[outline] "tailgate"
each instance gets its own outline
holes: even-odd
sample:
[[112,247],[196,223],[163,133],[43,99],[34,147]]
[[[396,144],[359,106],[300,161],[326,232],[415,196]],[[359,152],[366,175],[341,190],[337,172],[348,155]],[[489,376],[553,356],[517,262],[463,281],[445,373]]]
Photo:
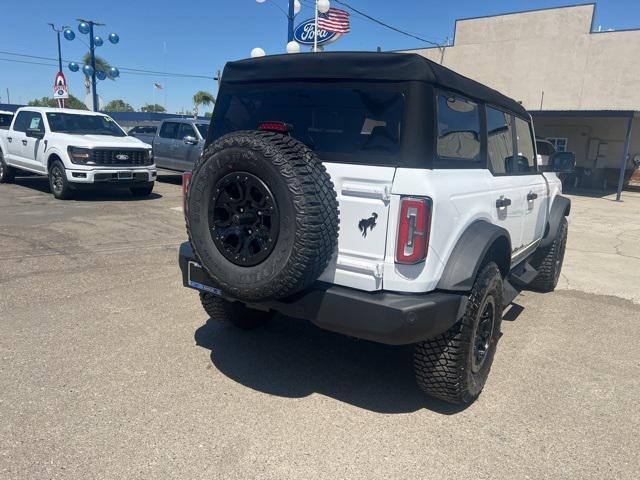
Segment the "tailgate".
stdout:
[[339,203],[340,226],[338,244],[338,251],[325,271],[319,279],[339,285],[369,291],[383,289],[383,277],[391,190],[396,168],[325,162],[325,166],[332,179]]

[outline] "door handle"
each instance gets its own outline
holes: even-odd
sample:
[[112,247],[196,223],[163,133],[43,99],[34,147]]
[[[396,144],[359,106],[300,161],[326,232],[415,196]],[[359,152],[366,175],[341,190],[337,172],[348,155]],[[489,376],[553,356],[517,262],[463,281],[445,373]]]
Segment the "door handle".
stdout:
[[7,137],[8,142],[11,143],[12,141],[12,137]]
[[28,140],[22,140],[22,144],[25,146],[26,146],[28,142],[26,141]]
[[538,198],[538,194],[533,192],[529,192],[527,195],[527,201],[533,201]]
[[504,197],[499,198],[501,199],[496,200],[496,208],[501,209],[499,208],[504,208],[510,206],[512,203],[511,199]]

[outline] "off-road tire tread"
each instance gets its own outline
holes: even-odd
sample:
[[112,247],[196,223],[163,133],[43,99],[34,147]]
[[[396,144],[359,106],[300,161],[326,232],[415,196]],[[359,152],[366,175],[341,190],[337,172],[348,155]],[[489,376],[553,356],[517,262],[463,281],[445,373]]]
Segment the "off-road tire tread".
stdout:
[[542,292],[550,292],[554,291],[557,284],[556,268],[561,268],[563,263],[556,267],[556,261],[558,255],[563,255],[568,234],[568,222],[566,217],[563,217],[559,230],[553,242],[550,246],[544,248],[540,248],[535,252],[531,261],[531,265],[538,271],[538,274],[529,286],[531,289]]
[[213,320],[231,324],[243,330],[249,330],[257,328],[267,323],[274,314],[271,312],[264,312],[250,309],[241,303],[228,301],[222,298],[206,292],[200,292],[200,297],[201,303],[205,311]]
[[[418,386],[428,395],[453,404],[469,404],[480,394],[473,394],[469,392],[467,382],[467,358],[472,347],[472,335],[475,316],[483,301],[486,290],[496,276],[501,276],[499,268],[494,262],[486,262],[481,269],[468,297],[468,301],[465,312],[461,320],[448,330],[434,338],[416,344],[414,352],[414,367]],[[498,331],[500,326],[502,307],[501,290],[496,301],[498,311],[496,319]],[[485,360],[492,363],[495,348],[494,344],[491,357]]]
[[303,143],[291,137],[267,131],[237,131],[224,136],[207,147],[200,158],[194,164],[193,177],[197,176],[215,154],[227,148],[247,148],[258,152],[271,160],[286,176],[290,191],[293,196],[293,203],[299,207],[301,212],[295,219],[299,234],[293,247],[290,261],[286,264],[286,271],[277,276],[277,281],[265,287],[247,288],[240,289],[229,283],[220,275],[208,270],[199,258],[197,245],[193,241],[189,224],[189,215],[186,215],[187,230],[190,244],[197,260],[214,279],[216,286],[234,298],[251,301],[258,301],[273,298],[283,298],[303,290],[318,278],[326,268],[336,248],[339,228],[339,210],[334,185],[319,157]]

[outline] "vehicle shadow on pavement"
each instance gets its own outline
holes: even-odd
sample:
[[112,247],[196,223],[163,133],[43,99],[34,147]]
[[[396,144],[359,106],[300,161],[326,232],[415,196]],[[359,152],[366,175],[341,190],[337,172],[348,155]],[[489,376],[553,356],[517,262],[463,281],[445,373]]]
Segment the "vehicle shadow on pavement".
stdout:
[[319,329],[309,322],[277,315],[266,327],[250,331],[243,331],[227,324],[210,320],[195,332],[196,345],[211,350],[211,361],[218,370],[229,378],[245,386],[261,392],[288,398],[299,398],[318,393],[352,405],[378,413],[409,413],[425,408],[441,414],[450,415],[462,411],[465,407],[455,406],[425,396],[418,388],[413,375],[412,346],[394,347],[351,338]]
[[174,172],[159,171],[158,174],[157,181],[170,184],[177,185],[182,185],[182,176],[180,173]]
[[[107,185],[98,187],[90,186],[82,187],[76,191],[70,201],[120,201],[124,200],[131,201],[146,201],[159,199],[163,196],[154,192],[146,197],[137,197],[133,196],[127,187],[121,187],[115,188]],[[32,176],[25,177],[16,177],[13,183],[17,186],[25,187],[42,193],[51,194],[49,181],[46,177]]]

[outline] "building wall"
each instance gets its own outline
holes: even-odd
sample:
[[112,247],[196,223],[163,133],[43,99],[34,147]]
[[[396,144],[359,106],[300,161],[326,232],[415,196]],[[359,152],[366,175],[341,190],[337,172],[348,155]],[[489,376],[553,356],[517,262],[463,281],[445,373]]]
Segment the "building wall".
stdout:
[[496,89],[521,102],[529,110],[640,110],[640,89],[637,84],[640,77],[640,63],[637,58],[640,47],[640,30],[591,33],[595,5],[575,6],[456,21],[454,45],[448,47],[411,50]]

